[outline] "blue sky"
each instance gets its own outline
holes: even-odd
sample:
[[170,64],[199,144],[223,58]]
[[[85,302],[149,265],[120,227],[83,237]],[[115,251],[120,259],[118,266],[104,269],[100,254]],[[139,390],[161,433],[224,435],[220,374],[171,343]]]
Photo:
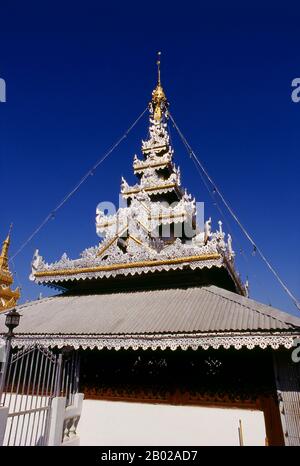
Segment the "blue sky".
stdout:
[[[124,132],[147,105],[156,79],[155,61],[157,49],[162,51],[162,78],[175,120],[223,193],[255,240],[295,294],[300,298],[299,203],[299,147],[300,104],[291,101],[291,80],[300,76],[299,45],[300,36],[299,19],[300,7],[295,3],[244,2],[240,7],[238,3],[187,1],[177,5],[173,2],[52,2],[12,1],[1,5],[0,52],[0,77],[5,79],[7,87],[7,103],[0,103],[0,157],[1,193],[0,236],[4,239],[10,223],[14,222],[12,254],[91,166]],[[140,141],[147,135],[147,119],[146,115],[130,135],[51,221],[15,259],[14,267],[22,287],[22,300],[35,299],[41,291],[44,296],[52,292],[29,282],[30,262],[36,247],[48,262],[58,259],[65,250],[70,257],[77,257],[83,249],[98,243],[95,228],[95,210],[98,202],[105,200],[117,201],[121,175],[133,183],[132,156],[140,151]],[[237,265],[243,277],[249,276],[251,297],[296,314],[296,309],[258,257],[252,255],[252,248],[226,213],[233,234]],[[171,127],[176,162],[182,167],[183,183],[198,200],[205,202],[206,218],[212,216],[214,229],[220,216],[175,132]]]

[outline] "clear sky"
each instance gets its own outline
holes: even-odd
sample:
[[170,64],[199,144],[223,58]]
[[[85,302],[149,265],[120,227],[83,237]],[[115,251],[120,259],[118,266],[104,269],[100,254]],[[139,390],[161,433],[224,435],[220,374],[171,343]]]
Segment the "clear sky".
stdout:
[[[11,1],[0,4],[0,78],[6,79],[7,103],[0,103],[0,177],[1,193],[0,238],[5,238],[10,222],[14,223],[11,251],[12,255],[36,227],[93,164],[124,132],[147,105],[156,80],[155,60],[157,51],[162,50],[162,80],[176,121],[213,178],[258,244],[295,294],[300,298],[299,193],[300,104],[291,101],[291,81],[300,75],[299,45],[300,41],[300,8],[296,2],[224,2],[190,1],[181,2],[61,1]],[[36,299],[41,291],[44,296],[52,292],[29,282],[30,262],[36,247],[48,262],[58,260],[64,252],[75,259],[82,250],[98,243],[95,228],[95,210],[98,202],[105,200],[117,201],[122,174],[130,182],[135,182],[132,170],[132,156],[140,151],[140,141],[147,135],[147,119],[146,115],[130,135],[20,254],[13,261],[18,280],[22,286],[22,300]],[[232,228],[238,268],[244,278],[249,276],[251,297],[296,314],[296,309],[258,257],[252,255],[252,248],[226,213],[226,220]],[[184,185],[200,201],[205,201],[205,217],[212,217],[215,230],[220,215],[172,127],[171,134],[175,149],[175,160],[181,167]]]

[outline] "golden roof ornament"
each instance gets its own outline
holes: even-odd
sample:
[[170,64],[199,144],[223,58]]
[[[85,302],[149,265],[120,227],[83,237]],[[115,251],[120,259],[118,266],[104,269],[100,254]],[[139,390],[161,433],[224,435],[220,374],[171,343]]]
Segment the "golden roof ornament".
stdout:
[[13,282],[13,276],[9,269],[8,253],[10,244],[10,240],[12,225],[11,225],[7,236],[3,243],[1,252],[0,257],[0,312],[15,306],[17,302],[20,297],[20,292],[19,288],[12,290],[11,286]]
[[0,256],[0,270],[3,270],[8,271],[8,251],[10,243],[10,237],[12,228],[12,224],[11,223],[8,234],[2,245],[2,250]]
[[158,52],[157,62],[158,80],[156,88],[153,90],[152,94],[151,107],[153,112],[154,120],[159,122],[162,118],[163,113],[167,106],[167,99],[161,84],[160,60],[161,52]]

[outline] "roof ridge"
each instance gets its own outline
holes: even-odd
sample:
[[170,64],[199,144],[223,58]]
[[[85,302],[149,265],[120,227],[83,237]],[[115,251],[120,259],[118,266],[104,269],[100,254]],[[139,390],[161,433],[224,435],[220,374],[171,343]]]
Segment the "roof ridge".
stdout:
[[64,295],[52,295],[54,296],[50,296],[39,299],[37,299],[22,303],[17,306],[16,307],[17,311],[19,308],[19,310],[23,308],[29,307],[36,304],[38,302],[46,302],[54,299],[55,298],[61,297]]

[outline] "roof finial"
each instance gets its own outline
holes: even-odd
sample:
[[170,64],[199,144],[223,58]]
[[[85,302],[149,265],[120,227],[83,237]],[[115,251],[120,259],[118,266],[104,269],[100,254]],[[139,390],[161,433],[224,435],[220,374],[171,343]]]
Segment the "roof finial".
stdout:
[[160,50],[158,53],[157,51],[157,61],[158,77],[158,85],[161,85],[161,76],[160,65],[161,61],[160,60],[161,54]]
[[160,60],[161,52],[157,52],[157,61],[158,81],[156,87],[152,93],[151,108],[153,114],[154,120],[159,121],[160,121],[165,113],[168,104],[167,101],[164,91],[161,85],[161,81]]
[[13,227],[13,223],[11,223],[9,229],[7,236],[3,243],[3,245],[7,245],[7,247],[9,246],[10,242],[11,232]]
[[9,229],[8,234],[8,238],[10,238],[13,226],[13,223],[11,223]]

